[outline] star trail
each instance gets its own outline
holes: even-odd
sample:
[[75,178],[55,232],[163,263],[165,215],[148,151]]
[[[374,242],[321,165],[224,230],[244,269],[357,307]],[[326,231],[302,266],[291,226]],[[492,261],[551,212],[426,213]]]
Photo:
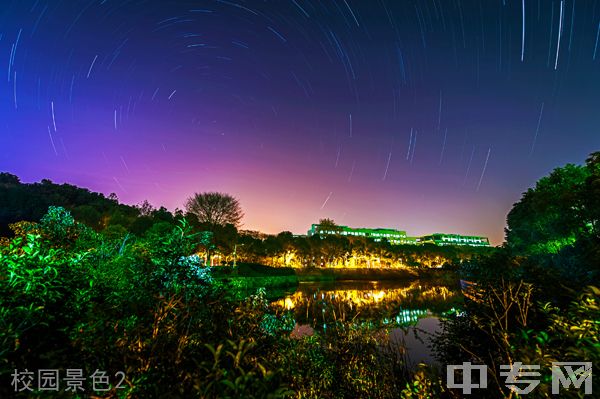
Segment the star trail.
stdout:
[[600,146],[600,58],[597,51],[600,32],[600,2],[568,0],[459,0],[195,1],[95,0],[91,1],[3,0],[0,6],[0,73],[7,78],[0,80],[0,170],[19,175],[23,181],[51,180],[71,183],[109,194],[114,191],[124,203],[152,202],[175,210],[193,192],[219,190],[239,197],[245,211],[244,228],[274,233],[284,230],[301,233],[320,218],[329,217],[339,223],[356,226],[400,228],[416,235],[440,232],[486,235],[495,243],[502,242],[506,213],[528,187],[552,169],[569,162],[578,162]]

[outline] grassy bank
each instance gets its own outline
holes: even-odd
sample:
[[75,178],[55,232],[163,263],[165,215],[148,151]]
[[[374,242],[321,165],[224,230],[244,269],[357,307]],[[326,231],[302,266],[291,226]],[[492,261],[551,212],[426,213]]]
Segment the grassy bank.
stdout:
[[290,268],[274,268],[258,264],[242,263],[235,268],[227,266],[212,267],[211,272],[216,284],[222,286],[228,292],[233,293],[241,298],[251,293],[255,293],[257,289],[264,288],[272,295],[279,295],[288,290],[295,289],[299,282],[299,280],[294,269]]
[[265,288],[265,294],[267,298],[278,298],[287,295],[295,290],[299,282],[296,276],[252,277],[237,277],[233,277],[219,278],[214,280],[215,286],[221,286],[229,295],[229,299],[237,299],[241,300],[256,293],[258,289]]
[[414,279],[419,277],[417,271],[408,269],[383,269],[351,268],[319,269],[300,269],[295,271],[300,281],[326,281],[371,280],[401,280]]
[[301,269],[287,268],[278,268],[255,264],[239,264],[236,268],[224,266],[211,268],[214,278],[233,288],[244,290],[254,290],[261,287],[269,289],[274,288],[294,287],[300,282],[335,281],[408,280],[418,279],[434,280],[450,284],[458,279],[453,271],[441,269],[387,269],[343,268],[330,269],[322,268]]

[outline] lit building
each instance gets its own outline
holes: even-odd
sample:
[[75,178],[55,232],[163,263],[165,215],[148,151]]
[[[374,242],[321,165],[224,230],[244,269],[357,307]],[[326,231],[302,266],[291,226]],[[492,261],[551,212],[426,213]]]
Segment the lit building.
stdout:
[[312,224],[311,228],[308,232],[308,236],[319,235],[335,235],[355,237],[364,237],[379,241],[386,240],[392,244],[417,244],[417,239],[413,237],[407,237],[406,232],[393,229],[387,229],[379,228],[375,229],[361,228],[351,228],[347,226],[338,225],[333,228],[322,227],[318,224]]
[[448,234],[436,233],[427,236],[419,237],[418,242],[422,244],[429,243],[442,246],[447,245],[456,245],[479,246],[491,246],[487,237],[475,236],[465,236],[454,234]]
[[408,237],[405,231],[379,228],[375,229],[363,228],[353,228],[341,225],[328,227],[317,224],[312,224],[307,236],[320,235],[320,236],[333,235],[355,237],[363,237],[371,239],[377,242],[385,240],[395,245],[415,245],[432,244],[442,246],[448,245],[461,246],[490,246],[488,238],[480,236],[464,236],[456,234],[447,234],[437,233],[420,237]]

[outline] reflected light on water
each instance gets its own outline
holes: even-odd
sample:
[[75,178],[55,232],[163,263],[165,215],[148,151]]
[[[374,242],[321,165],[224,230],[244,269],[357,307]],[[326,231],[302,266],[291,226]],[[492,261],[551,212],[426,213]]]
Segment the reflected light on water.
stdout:
[[286,297],[272,302],[273,306],[288,310],[292,310],[298,307],[305,307],[309,302],[316,301],[323,301],[327,303],[344,303],[354,308],[358,308],[376,305],[382,303],[431,301],[439,300],[445,301],[457,295],[447,287],[443,286],[437,286],[425,287],[416,282],[414,282],[407,286],[399,288],[377,289],[329,289],[315,288],[312,293],[308,290],[300,289],[294,293]]
[[353,282],[311,283],[301,284],[295,292],[272,302],[272,307],[279,310],[292,313],[296,323],[289,336],[299,339],[315,334],[327,334],[329,329],[337,324],[351,329],[351,325],[369,328],[371,334],[384,347],[392,348],[403,356],[408,365],[415,367],[418,362],[436,363],[429,347],[431,340],[440,329],[439,317],[449,313],[455,313],[462,302],[462,295],[457,287],[446,286],[417,281],[388,282],[384,281],[355,281]]

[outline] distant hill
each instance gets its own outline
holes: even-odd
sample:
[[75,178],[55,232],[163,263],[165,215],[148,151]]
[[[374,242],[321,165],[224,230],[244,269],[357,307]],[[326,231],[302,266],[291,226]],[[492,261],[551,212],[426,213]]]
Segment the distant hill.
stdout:
[[11,234],[9,224],[21,221],[28,221],[37,222],[47,212],[49,205],[60,206],[71,211],[77,220],[97,229],[102,229],[110,219],[111,224],[120,224],[124,226],[130,225],[141,213],[139,208],[119,203],[115,193],[107,197],[100,193],[92,192],[87,189],[68,184],[56,184],[46,179],[38,183],[22,183],[18,177],[12,174],[4,172],[0,174],[0,236],[6,236]]

